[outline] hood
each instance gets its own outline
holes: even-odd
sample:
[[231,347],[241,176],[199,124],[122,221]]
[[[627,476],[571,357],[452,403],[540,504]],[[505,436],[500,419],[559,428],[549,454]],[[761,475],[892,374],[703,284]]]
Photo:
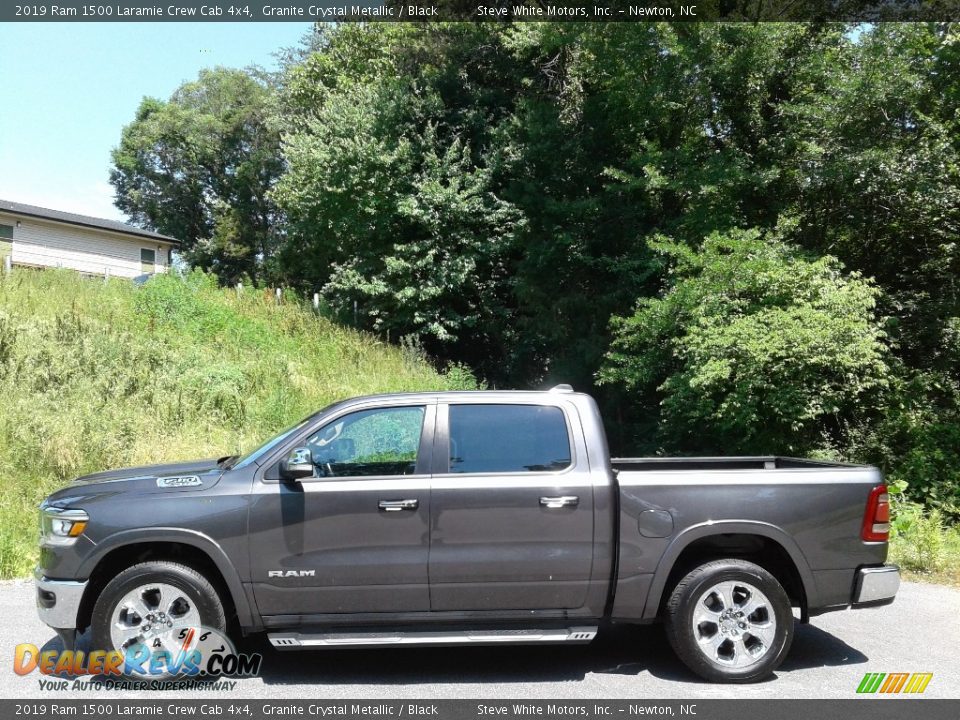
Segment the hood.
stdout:
[[[217,457],[203,460],[142,466],[104,471],[79,477],[63,488],[50,494],[45,500],[47,504],[63,507],[96,500],[104,500],[117,495],[195,492],[209,489],[220,480],[223,471],[217,464]],[[190,477],[191,483],[185,486],[173,485],[165,487],[158,481],[166,477],[185,477]]]
[[108,470],[79,477],[72,481],[71,486],[136,479],[153,479],[163,476],[186,475],[194,475],[203,474],[215,470],[219,470],[217,463],[218,457],[209,459],[188,461]]

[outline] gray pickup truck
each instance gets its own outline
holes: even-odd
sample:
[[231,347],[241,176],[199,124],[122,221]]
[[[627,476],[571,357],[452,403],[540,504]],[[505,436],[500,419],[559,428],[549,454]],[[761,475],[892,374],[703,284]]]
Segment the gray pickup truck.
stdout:
[[801,623],[824,611],[891,603],[899,586],[899,569],[886,563],[889,511],[887,491],[875,468],[777,457],[610,459],[598,407],[590,397],[562,386],[543,392],[493,391],[382,395],[340,401],[308,417],[243,457],[116,470],[81,477],[41,504],[41,550],[36,582],[39,615],[71,647],[78,633],[90,628],[93,647],[122,652],[135,643],[162,643],[189,625],[243,633],[266,632],[272,646],[282,649],[372,646],[590,642],[602,625],[663,622],[673,648],[688,668],[711,681],[748,682],[771,675],[789,652],[797,607]]

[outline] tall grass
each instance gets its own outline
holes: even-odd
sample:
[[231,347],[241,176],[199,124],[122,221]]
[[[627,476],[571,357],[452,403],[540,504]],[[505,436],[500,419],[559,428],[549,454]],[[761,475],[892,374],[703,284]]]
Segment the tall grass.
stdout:
[[416,352],[392,347],[316,315],[293,298],[280,305],[265,291],[221,289],[211,277],[198,272],[185,277],[157,276],[138,289],[126,281],[87,280],[70,271],[21,271],[0,280],[0,577],[25,575],[36,562],[36,505],[42,497],[75,476],[107,468],[243,452],[316,408],[348,396],[403,390],[454,389],[475,386],[474,376],[460,368],[446,375],[437,374]]
[[893,515],[891,526],[890,559],[904,569],[908,578],[960,585],[960,528],[947,525],[941,512],[937,509],[927,509],[923,505],[905,500],[902,493],[892,493]]

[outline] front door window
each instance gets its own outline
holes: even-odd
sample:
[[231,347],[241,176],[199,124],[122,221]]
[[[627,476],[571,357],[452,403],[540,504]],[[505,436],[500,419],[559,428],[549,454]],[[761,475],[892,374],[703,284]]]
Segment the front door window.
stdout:
[[323,427],[307,441],[320,477],[397,476],[415,474],[425,412],[424,406],[406,407],[380,408],[355,412],[339,418]]

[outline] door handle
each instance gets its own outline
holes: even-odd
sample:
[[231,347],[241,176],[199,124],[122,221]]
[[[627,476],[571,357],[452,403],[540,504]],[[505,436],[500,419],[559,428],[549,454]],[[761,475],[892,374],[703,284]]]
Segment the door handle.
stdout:
[[379,509],[388,512],[396,512],[404,510],[416,510],[419,505],[418,499],[405,499],[401,500],[381,500],[378,505]]
[[552,509],[566,507],[576,507],[579,503],[579,496],[563,496],[545,497],[540,497],[539,502],[541,506]]

